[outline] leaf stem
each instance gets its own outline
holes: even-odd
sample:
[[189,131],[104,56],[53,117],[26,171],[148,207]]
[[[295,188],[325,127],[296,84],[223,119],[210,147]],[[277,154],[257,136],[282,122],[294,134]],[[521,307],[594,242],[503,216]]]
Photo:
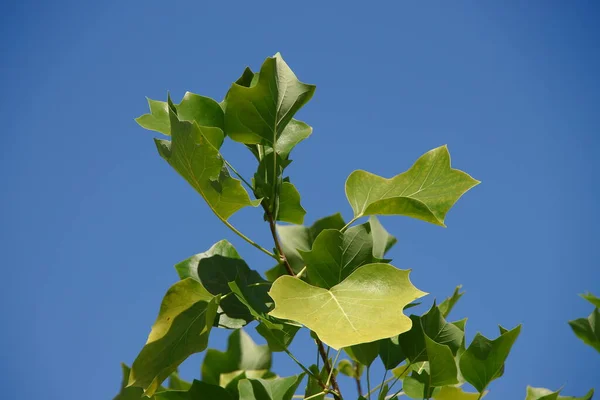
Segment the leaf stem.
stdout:
[[341,352],[341,348],[337,353],[335,358],[333,362],[333,368],[331,368],[329,374],[326,384],[327,388],[329,386],[333,375],[334,369],[338,359]]
[[315,340],[317,344],[318,350],[324,363],[326,370],[331,377],[331,383],[334,389],[339,395],[334,394],[334,397],[338,400],[342,399],[340,390],[335,377],[332,373],[333,369],[329,362],[329,359],[326,352],[323,344],[321,340],[317,337]]
[[378,398],[381,397],[381,392],[382,394],[383,387],[385,384],[385,380],[387,376],[388,370],[386,369],[383,376],[381,384],[378,386],[380,386],[378,396]]
[[355,217],[349,222],[339,231],[343,233],[347,228],[348,228],[357,220],[361,217],[363,216],[361,215],[359,215]]
[[246,184],[251,191],[254,191],[254,189],[250,183],[234,168],[232,164],[228,162],[225,158],[221,156],[224,161],[226,164],[236,176],[238,176],[243,183]]
[[279,253],[279,257],[275,257],[278,261],[284,265],[288,274],[294,276],[295,274],[285,255],[283,251],[277,234],[275,221],[271,213],[265,205],[263,205],[264,210],[267,216],[271,233],[278,253]]
[[363,393],[362,392],[361,382],[361,378],[359,375],[359,370],[360,366],[358,362],[354,361],[355,378],[357,389],[357,390],[359,397],[361,397]]
[[264,253],[273,258],[277,260],[278,258],[275,254],[269,251],[258,244],[249,238],[241,232],[225,219],[216,213],[215,213],[220,220],[235,233],[247,242]]

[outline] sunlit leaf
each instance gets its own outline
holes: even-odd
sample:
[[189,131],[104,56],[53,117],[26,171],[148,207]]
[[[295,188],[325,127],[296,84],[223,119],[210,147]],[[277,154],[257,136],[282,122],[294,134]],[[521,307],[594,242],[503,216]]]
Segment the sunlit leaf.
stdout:
[[357,269],[341,283],[328,290],[310,285],[299,279],[289,276],[282,276],[275,281],[269,293],[275,303],[275,307],[269,315],[298,322],[306,326],[317,334],[319,338],[333,348],[337,349],[393,336],[409,330],[412,324],[409,318],[403,314],[403,306],[426,294],[413,286],[409,279],[409,271],[399,270],[388,264],[368,264]]
[[277,220],[299,225],[303,223],[306,212],[300,203],[300,195],[294,185],[289,182],[283,182],[281,188],[279,200],[279,207],[277,215]]
[[441,313],[444,318],[448,317],[448,316],[458,301],[464,294],[464,292],[459,292],[463,285],[458,285],[455,289],[452,295],[444,300],[444,301],[440,303],[438,307]]
[[190,355],[206,350],[209,334],[215,317],[218,304],[218,298],[209,293],[200,283],[190,278],[175,283],[167,292],[161,305],[158,317],[152,328],[146,344],[133,363],[129,379],[129,386],[143,387],[147,396],[153,395],[165,379]]
[[341,373],[347,376],[355,379],[357,378],[361,378],[364,368],[364,364],[359,363],[355,365],[350,361],[345,359],[338,362],[337,370]]
[[301,375],[267,380],[261,379],[249,379],[240,381],[239,388],[240,400],[291,400],[304,375]]
[[585,395],[580,397],[560,396],[561,389],[554,392],[548,389],[544,388],[536,388],[528,386],[525,400],[588,400],[592,399],[594,392],[593,388]]
[[237,371],[258,371],[269,370],[271,366],[271,353],[267,345],[257,345],[243,330],[239,329],[232,332],[229,337],[227,351],[223,352],[213,349],[209,349],[206,353],[202,366],[202,381],[219,386],[221,382],[220,375]]
[[[434,395],[434,400],[480,400],[479,393],[471,393],[465,392],[462,388],[454,386],[445,386],[441,387],[440,391]],[[481,397],[481,398],[485,397],[485,394]]]
[[248,194],[239,181],[231,177],[217,149],[209,143],[202,133],[202,129],[196,122],[179,121],[173,110],[169,109],[170,114],[172,141],[155,139],[156,145],[160,155],[203,197],[213,212],[222,219],[226,220],[238,210],[247,206],[256,206],[260,205],[260,200],[251,200]]
[[441,146],[422,155],[409,170],[390,179],[384,178],[365,171],[354,171],[349,177],[346,183],[346,195],[354,211],[354,216],[358,217],[366,215],[404,215],[423,220],[438,225],[444,226],[444,220],[447,213],[457,200],[467,191],[480,182],[463,172],[450,167],[450,155],[446,146]]
[[397,243],[397,239],[386,231],[386,230],[380,222],[375,216],[371,216],[368,223],[371,232],[373,244],[373,255],[376,259],[383,260],[385,255],[393,245]]
[[580,295],[580,296],[591,303],[593,305],[598,308],[600,308],[600,298],[597,297],[592,294],[593,293],[588,292],[586,293]]
[[460,358],[459,366],[463,377],[481,393],[486,389],[490,382],[499,377],[503,371],[504,365],[510,351],[520,332],[521,327],[520,325],[515,328],[502,334],[496,340],[491,340],[478,333],[474,338],[472,342]]
[[596,307],[589,316],[588,318],[581,318],[574,320],[568,322],[576,336],[586,344],[600,352],[600,310]]

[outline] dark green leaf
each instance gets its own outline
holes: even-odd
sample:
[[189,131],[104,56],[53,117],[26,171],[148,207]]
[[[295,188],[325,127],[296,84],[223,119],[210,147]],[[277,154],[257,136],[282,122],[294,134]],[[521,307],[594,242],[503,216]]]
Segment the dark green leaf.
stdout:
[[329,229],[323,230],[315,240],[311,251],[299,251],[306,265],[309,281],[314,285],[328,289],[340,283],[360,266],[373,262],[372,251],[374,247],[367,223],[350,228],[343,233],[338,230]]
[[[323,391],[322,387],[318,380],[313,377],[314,376],[309,375],[304,397],[306,398],[317,394]],[[310,365],[309,369],[313,375],[320,378],[322,382],[326,382],[329,374],[324,366],[320,372],[316,365]],[[323,400],[325,397],[324,393],[322,396],[313,397],[313,400]]]
[[466,381],[472,384],[480,393],[484,391],[491,382],[499,376],[503,370],[505,362],[513,345],[517,338],[520,332],[521,327],[520,325],[515,328],[502,334],[496,340],[491,340],[478,333],[473,340],[467,349],[460,358],[459,366],[462,374]]
[[230,373],[236,371],[254,371],[269,370],[271,366],[271,353],[267,345],[257,345],[243,330],[239,329],[232,332],[229,338],[228,343],[227,351],[223,352],[213,349],[209,349],[206,354],[202,367],[202,381],[218,386],[221,382],[221,374]]
[[428,372],[424,369],[420,371],[413,371],[411,375],[404,378],[403,383],[403,390],[406,395],[411,398],[416,399],[428,399],[434,396],[439,390],[439,388],[435,388],[430,385],[430,376]]
[[280,352],[285,350],[291,343],[297,332],[301,327],[285,323],[284,323],[280,329],[272,328],[264,322],[260,322],[256,327],[257,332],[266,340],[269,347],[273,352]]
[[281,188],[279,200],[279,210],[277,214],[277,220],[297,224],[302,224],[306,213],[305,209],[300,205],[300,195],[294,185],[288,182],[283,182]]
[[480,182],[463,172],[450,167],[450,155],[446,146],[441,146],[428,152],[419,158],[415,164],[407,171],[392,178],[388,179],[363,171],[354,171],[349,177],[346,183],[346,194],[353,209],[355,218],[367,215],[404,215],[423,220],[437,225],[444,226],[444,220],[447,213],[457,200],[467,191]]
[[383,339],[379,341],[379,356],[386,370],[390,370],[395,368],[403,361],[407,358],[406,357],[398,341],[398,336],[395,337]]
[[208,142],[202,132],[202,128],[194,122],[180,121],[170,108],[172,141],[155,139],[159,153],[177,172],[185,178],[188,182],[205,200],[211,209],[219,218],[226,220],[238,210],[247,206],[258,206],[261,201],[251,199],[239,180],[230,177],[228,170],[224,166],[224,162],[216,148]]
[[186,381],[180,378],[177,370],[170,375],[169,379],[168,388],[174,390],[189,390],[192,385],[192,383]]
[[304,375],[301,375],[267,380],[261,379],[249,379],[240,381],[239,386],[240,400],[291,400]]
[[453,354],[448,346],[437,343],[425,335],[426,352],[428,356],[430,380],[429,384],[436,387],[456,384],[458,383],[457,376],[457,368]]
[[366,366],[370,366],[377,357],[379,352],[379,340],[374,342],[363,343],[345,348],[345,352],[354,360]]
[[595,308],[587,319],[581,318],[574,320],[568,322],[576,336],[586,344],[600,352],[600,312],[598,308]]
[[144,387],[146,396],[152,396],[157,390],[162,382],[187,358],[192,354],[200,352],[206,349],[211,328],[216,315],[218,300],[199,283],[190,277],[178,282],[168,290],[163,300],[158,317],[149,336],[146,344],[132,365],[129,381],[129,386]]
[[169,391],[157,393],[155,396],[156,400],[234,400],[225,389],[219,386],[210,384],[196,380],[195,379],[188,391]]

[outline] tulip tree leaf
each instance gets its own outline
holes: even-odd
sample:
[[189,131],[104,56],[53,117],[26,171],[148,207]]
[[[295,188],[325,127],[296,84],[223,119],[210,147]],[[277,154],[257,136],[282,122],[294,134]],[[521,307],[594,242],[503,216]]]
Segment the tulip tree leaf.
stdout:
[[448,346],[454,355],[458,351],[464,338],[464,332],[458,327],[453,324],[447,322],[443,317],[438,307],[434,304],[426,314],[420,317],[413,315],[409,316],[413,322],[412,327],[409,331],[398,336],[398,341],[406,357],[412,362],[427,361],[428,357],[425,340],[425,335],[437,343]]
[[379,341],[379,356],[386,370],[392,370],[402,362],[406,357],[398,341],[398,336],[393,336],[395,337],[383,339]]
[[301,327],[284,323],[279,329],[272,327],[261,321],[256,327],[257,332],[266,340],[271,351],[276,352],[280,352],[285,351],[290,344],[300,328]]
[[444,300],[438,307],[441,313],[444,318],[448,317],[448,316],[458,301],[464,294],[464,292],[459,292],[463,285],[458,285],[455,289],[452,295]]
[[397,239],[386,231],[386,230],[380,222],[375,216],[371,216],[368,223],[371,232],[373,244],[373,256],[378,259],[382,260],[387,252],[393,245],[397,243]]
[[169,379],[168,388],[174,390],[189,390],[192,385],[192,383],[186,381],[180,378],[177,370],[170,375]]
[[364,365],[359,363],[355,364],[348,360],[342,360],[338,363],[337,370],[341,373],[352,378],[361,378],[364,369]]
[[207,141],[206,137],[202,133],[202,129],[196,122],[179,121],[173,110],[169,109],[170,114],[172,141],[155,139],[159,153],[205,200],[213,212],[222,220],[226,220],[237,211],[243,207],[250,206],[256,207],[260,204],[259,200],[251,200],[248,194],[239,181],[231,177],[217,149]]
[[279,54],[266,59],[261,68],[257,83],[248,87],[234,83],[227,96],[227,104],[225,112],[225,131],[233,140],[248,144],[256,144],[263,143],[276,148],[277,140],[294,115],[302,106],[308,102],[314,93],[315,86],[301,83],[280,55]]
[[548,389],[544,388],[538,388],[527,386],[526,400],[588,400],[592,399],[594,392],[593,388],[585,395],[581,397],[560,396],[561,389],[554,392]]
[[[130,374],[130,368],[125,364],[121,362],[122,374],[122,382],[120,387],[120,391],[118,395],[112,400],[141,400],[148,399],[144,395],[144,390],[139,387],[127,387],[128,383]],[[164,390],[164,388],[160,387],[159,390]]]
[[302,375],[265,380],[266,379],[248,379],[240,381],[238,388],[239,388],[240,400],[291,400],[304,375]]
[[[472,393],[464,392],[462,388],[454,386],[443,386],[438,393],[434,395],[434,400],[480,400],[479,393]],[[486,397],[485,395],[480,398]]]
[[323,389],[321,385],[317,379],[312,376],[320,378],[322,382],[326,382],[329,375],[325,366],[319,371],[318,367],[313,364],[308,369],[313,375],[308,375],[308,380],[305,391],[304,398],[309,398],[309,397],[313,400],[324,400],[325,396],[324,394],[317,396],[320,393],[322,393]]
[[508,356],[510,351],[520,332],[521,327],[520,325],[509,331],[505,331],[496,340],[491,340],[478,333],[474,338],[472,342],[460,358],[459,364],[461,372],[465,380],[474,386],[480,393],[484,391],[491,382],[502,374],[505,361]]
[[223,352],[211,348],[207,352],[201,368],[202,372],[202,380],[210,384],[219,385],[221,375],[237,371],[256,371],[269,370],[271,366],[271,353],[267,345],[257,345],[244,330],[239,329],[232,332],[229,337],[227,351]]
[[338,230],[329,229],[323,230],[315,240],[311,251],[299,251],[306,265],[309,281],[313,284],[328,289],[341,282],[360,266],[373,262],[372,250],[373,242],[367,224],[353,227],[342,233]]
[[216,400],[214,399],[223,400],[234,400],[225,389],[219,386],[196,380],[194,381],[189,389],[185,391],[181,390],[160,392],[155,395],[156,400]]
[[156,391],[161,383],[190,355],[206,350],[209,334],[216,314],[219,298],[212,295],[198,281],[188,278],[175,283],[167,292],[161,305],[158,317],[152,328],[146,344],[135,360],[132,366],[128,386],[143,387],[146,395],[151,397]]
[[588,293],[581,294],[580,296],[591,303],[593,305],[598,308],[600,308],[600,298],[597,297],[592,294],[593,293],[588,292]]
[[[175,267],[181,279],[190,277],[200,282],[211,293],[225,295],[231,292],[229,282],[237,281],[242,287],[246,287],[253,297],[265,303],[271,301],[267,294],[269,283],[262,278],[258,272],[250,269],[246,263],[239,255],[233,245],[226,240],[221,240],[212,246],[209,250],[195,255],[179,263]],[[228,296],[221,300],[220,307],[218,314],[217,326],[233,329],[242,327],[254,319],[247,307],[235,296]]]
[[374,342],[369,342],[351,346],[344,349],[347,354],[354,360],[361,364],[366,366],[370,366],[377,357],[379,353],[379,340]]
[[589,316],[588,318],[580,318],[575,320],[569,321],[569,324],[578,338],[588,345],[600,352],[600,312],[598,308],[595,308]]
[[300,195],[294,185],[289,182],[283,182],[281,188],[279,200],[279,208],[277,216],[277,220],[299,225],[303,223],[306,212],[300,203]]
[[413,371],[411,375],[404,378],[403,383],[403,392],[409,397],[415,399],[428,399],[435,396],[440,389],[431,386],[429,373],[424,368],[419,371]]
[[[180,104],[174,105],[177,111],[178,118],[182,121],[194,121],[200,126],[208,141],[218,149],[222,145],[224,138],[223,127],[224,129],[224,115],[222,110],[218,103],[212,99],[188,92],[186,92]],[[167,102],[159,101],[148,99],[150,110],[150,114],[145,114],[135,120],[139,125],[146,129],[160,132],[166,135],[171,135],[171,124],[169,114],[169,107]]]
[[426,294],[413,286],[409,279],[409,271],[397,269],[391,265],[376,263],[363,266],[357,269],[341,283],[328,290],[310,285],[292,276],[282,276],[275,281],[269,293],[276,306],[269,314],[275,317],[299,322],[315,332],[321,340],[336,349],[390,337],[411,330],[411,320],[402,313],[403,306]]
[[346,182],[346,195],[354,211],[355,218],[367,215],[404,215],[423,220],[437,225],[444,226],[444,220],[447,213],[457,200],[467,191],[480,182],[463,172],[450,167],[450,155],[446,146],[441,146],[426,153],[418,159],[414,165],[407,171],[389,179],[384,178],[365,171],[354,171],[348,178]]
[[[341,229],[345,224],[341,214],[337,213],[323,218],[316,221],[310,227],[294,225],[277,225],[277,231],[283,251],[294,272],[299,273],[305,265],[299,251],[310,251],[314,241],[319,234],[325,229]],[[286,275],[285,267],[278,265],[266,272],[267,279],[273,281],[280,276]]]
[[430,379],[429,384],[436,387],[441,386],[456,384],[458,383],[457,376],[457,368],[453,354],[448,346],[437,343],[425,335],[425,341],[429,364],[429,369]]

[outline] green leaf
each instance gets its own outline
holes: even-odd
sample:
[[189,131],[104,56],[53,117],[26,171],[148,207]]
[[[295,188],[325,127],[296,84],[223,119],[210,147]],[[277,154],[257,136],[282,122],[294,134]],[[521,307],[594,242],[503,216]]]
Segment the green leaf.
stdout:
[[187,390],[191,388],[192,384],[192,383],[186,381],[180,378],[177,370],[170,375],[169,379],[168,388],[174,390]]
[[155,396],[156,400],[234,400],[225,389],[219,386],[210,384],[196,380],[195,379],[189,390],[185,391],[177,390],[179,391],[168,391],[157,393]]
[[505,362],[513,345],[517,338],[520,332],[521,327],[520,325],[515,328],[502,334],[496,340],[491,340],[478,333],[473,340],[467,349],[460,358],[459,366],[463,377],[481,393],[486,389],[490,382],[497,378],[503,370]]
[[591,400],[595,391],[592,389],[585,395],[581,397],[561,396],[559,395],[561,390],[556,391],[554,392],[548,389],[544,388],[536,388],[529,386],[527,388],[526,400]]
[[301,375],[267,380],[261,379],[249,379],[240,381],[239,386],[240,400],[291,400],[304,375]]
[[152,328],[146,344],[133,363],[129,379],[129,386],[141,387],[145,389],[144,395],[152,396],[156,391],[161,383],[190,355],[206,350],[209,334],[216,315],[219,298],[212,295],[198,281],[188,278],[175,283],[167,292],[161,305],[158,317]]
[[129,379],[130,373],[130,368],[125,364],[121,362],[122,374],[122,381],[119,394],[112,400],[139,400],[148,399],[144,395],[144,389],[137,387],[127,387]]
[[436,387],[441,386],[456,384],[458,383],[457,376],[457,368],[453,354],[448,346],[436,343],[425,334],[425,340],[427,355],[428,355],[430,374],[430,380],[429,384]]
[[349,377],[356,379],[360,379],[363,373],[364,368],[364,364],[359,363],[355,365],[349,360],[344,359],[338,363],[337,370],[341,373]]
[[295,321],[304,325],[316,333],[322,341],[337,349],[393,336],[411,329],[411,320],[402,313],[403,306],[426,294],[413,286],[409,279],[409,271],[399,270],[388,264],[369,264],[359,268],[341,283],[328,290],[310,285],[299,279],[289,276],[282,276],[275,281],[269,293],[276,306],[269,314],[275,317]]
[[464,332],[460,330],[457,326],[447,322],[442,315],[438,307],[434,304],[428,312],[421,317],[412,315],[410,317],[413,323],[410,331],[402,334],[398,337],[398,341],[405,355],[411,362],[428,361],[428,355],[425,340],[425,335],[437,343],[448,346],[454,355],[456,354],[464,338]]
[[345,352],[354,360],[365,366],[369,367],[377,357],[379,353],[379,340],[374,342],[369,342],[351,346],[344,349]]
[[279,330],[271,327],[263,322],[261,322],[256,327],[257,332],[266,340],[271,351],[276,352],[281,352],[286,350],[291,343],[300,327],[284,323]]
[[[306,398],[312,396],[319,394],[324,390],[318,380],[313,377],[314,376],[309,375],[304,397]],[[318,367],[313,364],[308,368],[311,373],[315,376],[319,377],[322,382],[326,382],[329,375],[325,366],[319,371]],[[321,400],[325,399],[325,394],[312,398],[312,400]]]
[[383,339],[379,341],[379,356],[386,370],[392,370],[402,362],[406,357],[398,341],[398,336],[393,336],[395,337]]
[[[225,295],[231,292],[229,282],[237,281],[239,285],[245,288],[247,292],[251,292],[251,296],[266,304],[272,302],[267,294],[270,284],[262,278],[258,272],[250,269],[246,263],[240,256],[232,244],[225,240],[221,240],[212,246],[209,250],[195,255],[179,263],[175,267],[181,279],[190,277],[200,282],[211,293]],[[247,307],[235,296],[226,296],[221,302],[216,325],[222,327],[233,329],[240,328],[254,319]]]
[[[305,265],[299,251],[310,251],[314,241],[319,234],[325,229],[341,229],[345,224],[341,214],[337,213],[315,221],[311,227],[300,226],[296,225],[277,225],[277,232],[280,239],[282,250],[291,266],[296,273],[300,272]],[[273,281],[279,277],[287,274],[283,265],[278,265],[266,272],[267,279]]]
[[300,195],[294,185],[288,182],[283,182],[281,188],[279,200],[279,210],[277,216],[277,220],[287,222],[294,224],[302,224],[306,213],[305,209],[300,205]]
[[367,223],[353,227],[342,233],[338,230],[329,229],[323,230],[315,240],[311,251],[299,251],[307,267],[308,280],[314,285],[328,289],[340,283],[360,266],[373,262],[373,243]]
[[480,400],[479,393],[472,393],[464,392],[462,388],[454,386],[443,386],[437,394],[433,395],[435,400]]
[[432,387],[430,384],[430,378],[429,373],[423,369],[420,371],[414,371],[411,375],[404,378],[403,383],[403,392],[409,397],[415,399],[428,399],[435,396],[440,389]]
[[346,195],[354,211],[355,218],[367,215],[404,215],[423,220],[437,225],[444,226],[444,220],[447,213],[457,200],[467,191],[480,182],[463,172],[450,167],[450,155],[446,146],[441,146],[422,155],[409,170],[392,178],[388,179],[361,170],[352,172],[346,183]]
[[370,228],[373,244],[373,256],[381,261],[392,246],[397,243],[397,239],[393,236],[387,232],[383,226],[375,216],[371,216],[368,223]]
[[588,301],[593,305],[598,308],[600,308],[600,298],[597,297],[592,294],[593,293],[588,292],[587,293],[581,294],[579,295],[583,298]]
[[578,338],[588,345],[600,352],[600,312],[598,308],[595,308],[587,319],[581,318],[575,320],[569,321],[569,324]]
[[221,374],[230,373],[236,371],[256,371],[269,370],[271,366],[271,353],[267,345],[257,345],[243,330],[239,329],[232,332],[229,337],[227,351],[223,352],[213,349],[208,350],[202,365],[202,381],[219,386]]
[[258,79],[255,85],[248,87],[234,83],[227,96],[227,105],[225,113],[225,131],[233,140],[248,144],[266,144],[272,147],[276,147],[278,139],[296,112],[309,101],[315,91],[315,86],[301,83],[280,55],[279,54],[266,59],[261,68]]
[[170,109],[170,114],[172,141],[155,139],[159,153],[205,200],[213,212],[222,220],[226,220],[241,208],[248,206],[256,207],[260,204],[260,200],[251,200],[248,194],[239,181],[231,177],[218,151],[205,137],[202,132],[203,130],[196,122],[179,121],[174,112]]
[[464,292],[459,292],[463,285],[458,285],[455,289],[452,295],[444,300],[438,307],[444,318],[448,317],[448,316],[458,301],[464,294]]
[[[224,129],[224,115],[222,110],[218,103],[212,99],[188,92],[186,92],[180,104],[174,106],[180,120],[185,121],[195,122],[202,127],[208,141],[218,149],[222,145],[224,138],[223,127]],[[135,120],[139,125],[146,129],[160,132],[166,135],[171,135],[171,125],[169,113],[168,103],[149,99],[150,114],[145,114]]]

